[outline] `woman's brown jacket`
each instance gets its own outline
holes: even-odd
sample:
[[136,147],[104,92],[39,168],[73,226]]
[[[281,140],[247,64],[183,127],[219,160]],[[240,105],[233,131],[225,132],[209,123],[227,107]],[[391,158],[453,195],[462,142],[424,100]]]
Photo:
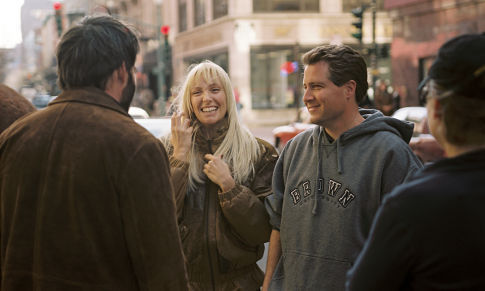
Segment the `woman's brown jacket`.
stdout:
[[[263,279],[263,274],[256,263],[262,256],[264,249],[264,243],[269,240],[271,229],[268,216],[263,203],[265,197],[272,193],[271,186],[273,170],[278,156],[273,146],[261,139],[257,139],[261,150],[261,157],[255,165],[255,177],[241,185],[237,184],[232,190],[221,194],[219,187],[207,178],[206,182],[192,191],[187,189],[188,177],[188,164],[172,157],[172,148],[169,152],[172,180],[174,186],[180,230],[190,285],[191,290],[259,290]],[[226,132],[222,132],[216,140],[208,140],[198,136],[196,142],[201,154],[214,153],[224,138]]]

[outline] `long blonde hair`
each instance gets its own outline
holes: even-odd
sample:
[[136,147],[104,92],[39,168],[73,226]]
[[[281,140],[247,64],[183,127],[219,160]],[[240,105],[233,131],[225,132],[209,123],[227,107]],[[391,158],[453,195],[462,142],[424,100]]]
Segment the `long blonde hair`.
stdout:
[[[201,79],[209,83],[213,80],[218,80],[221,84],[226,96],[226,101],[228,128],[226,136],[214,154],[219,156],[223,154],[223,159],[229,166],[232,172],[232,176],[237,184],[241,184],[255,176],[254,165],[261,155],[261,149],[256,139],[247,129],[240,125],[237,114],[236,104],[231,82],[227,73],[219,65],[207,60],[189,67],[189,71],[173,103],[173,105],[178,112],[182,112],[194,120],[193,124],[194,128],[192,139],[192,146],[189,155],[189,188],[194,189],[199,184],[204,182],[205,178],[202,168],[204,163],[195,143],[195,137],[200,130],[201,124],[195,117],[194,109],[191,103],[191,90],[195,83]],[[170,138],[166,138],[164,142],[170,147],[169,142]]]

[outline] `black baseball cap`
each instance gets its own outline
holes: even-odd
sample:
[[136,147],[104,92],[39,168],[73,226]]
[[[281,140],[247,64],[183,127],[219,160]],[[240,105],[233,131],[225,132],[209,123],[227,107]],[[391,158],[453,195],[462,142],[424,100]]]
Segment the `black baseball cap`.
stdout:
[[[442,86],[446,89],[471,97],[467,92],[471,88],[476,87],[472,83],[480,78],[480,81],[485,74],[485,33],[480,34],[466,34],[458,36],[448,41],[439,49],[437,57],[430,68],[428,77],[434,80],[438,85]],[[480,94],[484,99],[485,95]]]

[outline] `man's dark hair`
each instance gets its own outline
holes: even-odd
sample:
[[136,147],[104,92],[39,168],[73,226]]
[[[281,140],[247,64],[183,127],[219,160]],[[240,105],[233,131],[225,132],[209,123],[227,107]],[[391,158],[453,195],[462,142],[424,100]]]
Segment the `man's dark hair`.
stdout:
[[346,45],[323,45],[315,48],[304,54],[302,59],[304,65],[312,65],[322,61],[328,64],[330,74],[329,79],[337,86],[341,86],[351,80],[356,81],[356,90],[355,97],[358,104],[362,102],[367,93],[368,88],[367,75],[367,69],[365,61],[361,55],[357,51]]
[[114,18],[110,16],[92,16],[86,18],[79,24],[68,30],[62,37],[57,49],[58,75],[58,79],[59,87],[64,90],[73,88],[88,87],[95,87],[104,90],[107,82],[113,72],[121,67],[124,62],[127,71],[130,71],[134,65],[137,54],[139,50],[139,44],[134,29]]

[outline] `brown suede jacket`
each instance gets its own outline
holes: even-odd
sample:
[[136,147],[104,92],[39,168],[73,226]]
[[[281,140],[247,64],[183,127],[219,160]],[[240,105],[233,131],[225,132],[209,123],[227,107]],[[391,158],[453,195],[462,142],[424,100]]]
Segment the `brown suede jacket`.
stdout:
[[[273,170],[278,156],[273,146],[263,140],[257,139],[261,149],[261,158],[255,166],[255,177],[241,185],[237,185],[230,191],[221,194],[219,186],[208,180],[195,191],[187,190],[188,174],[188,164],[174,158],[169,149],[169,157],[179,219],[180,230],[189,279],[189,289],[202,291],[221,290],[259,290],[263,279],[263,274],[256,263],[262,256],[264,249],[264,243],[269,240],[271,229],[268,216],[263,203],[265,197],[272,193],[271,187]],[[226,129],[222,129],[218,138],[210,141],[197,135],[196,142],[202,154],[214,153],[225,137]]]
[[7,129],[0,137],[1,250],[1,290],[87,290],[91,291],[174,290],[187,290],[187,283],[180,238],[177,223],[167,155],[162,144],[131,118],[113,98],[99,89],[90,88],[65,91],[46,108],[28,116]]

